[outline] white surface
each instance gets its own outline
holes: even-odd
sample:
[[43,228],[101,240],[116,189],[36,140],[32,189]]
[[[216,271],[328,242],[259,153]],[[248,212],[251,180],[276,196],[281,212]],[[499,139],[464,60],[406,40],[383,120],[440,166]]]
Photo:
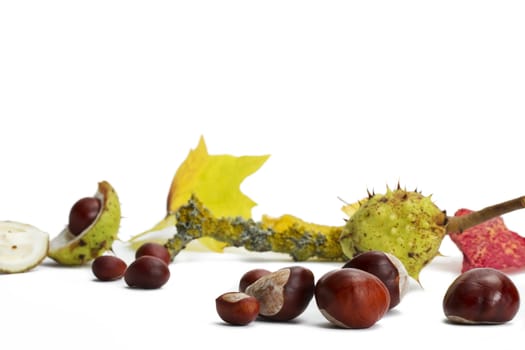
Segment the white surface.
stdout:
[[[343,218],[340,199],[352,201],[365,196],[367,188],[379,191],[398,182],[432,195],[437,204],[450,213],[461,207],[476,209],[523,194],[522,151],[525,81],[525,9],[520,1],[364,1],[89,1],[4,1],[0,3],[0,149],[2,161],[0,176],[0,218],[30,223],[54,235],[64,227],[70,206],[80,197],[94,193],[98,180],[109,180],[119,192],[124,216],[120,238],[125,238],[149,228],[164,216],[167,192],[175,170],[203,134],[211,154],[272,154],[262,169],[243,183],[243,191],[258,203],[252,216],[292,214],[317,223],[340,224]],[[45,344],[57,349],[182,347],[192,344],[223,348],[314,347],[405,344],[409,349],[433,344],[445,349],[460,344],[487,349],[521,340],[525,319],[523,310],[508,325],[488,327],[457,327],[445,323],[441,307],[442,295],[461,267],[461,256],[447,239],[442,250],[448,257],[439,257],[421,274],[422,289],[415,284],[401,305],[369,331],[333,330],[312,305],[295,323],[279,324],[258,322],[243,328],[224,326],[214,311],[214,297],[235,287],[241,274],[253,267],[279,268],[293,263],[279,257],[231,252],[223,255],[183,252],[171,267],[172,277],[164,288],[154,291],[128,290],[122,281],[110,284],[94,282],[89,268],[58,268],[49,261],[27,274],[0,276],[1,315],[0,324],[2,346],[13,349]],[[504,218],[511,229],[525,234],[524,213],[513,213]],[[318,277],[337,264],[305,263]],[[517,273],[512,276],[524,294],[525,275]]]

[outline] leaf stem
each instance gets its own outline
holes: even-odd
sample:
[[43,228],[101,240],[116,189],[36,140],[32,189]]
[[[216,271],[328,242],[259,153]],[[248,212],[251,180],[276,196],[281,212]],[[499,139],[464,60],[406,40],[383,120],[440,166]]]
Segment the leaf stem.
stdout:
[[455,233],[460,233],[469,228],[501,215],[517,210],[525,208],[525,196],[522,196],[508,201],[502,202],[462,216],[455,216],[449,217],[446,226],[446,234]]

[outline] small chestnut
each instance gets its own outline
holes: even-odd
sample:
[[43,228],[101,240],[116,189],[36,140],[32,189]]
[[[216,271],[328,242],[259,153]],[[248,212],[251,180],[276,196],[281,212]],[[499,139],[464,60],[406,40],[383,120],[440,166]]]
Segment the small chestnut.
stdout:
[[146,242],[140,246],[137,250],[135,254],[135,259],[145,255],[154,256],[159,258],[165,262],[166,264],[170,264],[171,260],[171,256],[168,249],[163,245],[159,243],[151,242]]
[[247,294],[240,292],[227,292],[216,298],[216,309],[218,314],[222,320],[233,325],[246,325],[255,320],[258,316],[260,307],[259,302],[256,298]]
[[456,278],[449,287],[443,299],[443,310],[448,320],[454,323],[469,324],[500,324],[512,320],[519,310],[520,298],[519,293],[515,285],[509,277],[501,271],[491,268],[474,268],[463,273]]
[[131,263],[124,274],[125,281],[130,287],[142,289],[156,289],[161,287],[169,280],[170,272],[168,265],[162,260],[153,256],[144,255],[138,258]]
[[73,235],[77,236],[81,234],[84,230],[92,224],[97,217],[100,211],[101,207],[101,202],[99,198],[93,197],[85,197],[75,202],[70,211],[69,216],[69,221],[68,226],[69,230]]
[[313,296],[315,284],[313,272],[306,268],[298,266],[283,268],[265,275],[261,277],[247,287],[244,293],[254,296],[260,302],[260,309],[259,314],[268,320],[279,321],[287,321],[295,318],[301,314],[307,307]]
[[389,308],[391,309],[398,305],[408,290],[408,274],[402,262],[395,256],[389,253],[378,251],[367,251],[357,255],[344,264],[342,268],[355,268],[369,272],[376,276],[385,284],[389,291],[390,295],[390,304]]
[[271,271],[265,269],[259,268],[257,269],[253,269],[246,272],[241,278],[239,282],[239,291],[241,292],[245,292],[246,288],[261,277],[270,273]]
[[111,281],[119,279],[123,276],[127,268],[127,264],[120,258],[116,256],[110,255],[102,255],[94,259],[91,266],[93,273],[98,280],[103,281]]
[[317,282],[315,288],[315,295],[317,306],[325,318],[332,323],[342,328],[369,328],[382,318],[389,309],[390,301],[390,295],[387,288],[381,280],[373,274],[359,269],[351,268],[344,268],[326,272]]

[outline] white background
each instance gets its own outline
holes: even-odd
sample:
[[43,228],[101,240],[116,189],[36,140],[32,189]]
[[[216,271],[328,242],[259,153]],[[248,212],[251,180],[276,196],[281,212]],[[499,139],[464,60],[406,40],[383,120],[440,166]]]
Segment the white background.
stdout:
[[[379,192],[398,183],[433,195],[435,202],[450,214],[462,207],[476,209],[524,194],[522,120],[525,113],[525,7],[521,1],[207,1],[1,1],[0,10],[0,219],[27,222],[55,235],[65,226],[70,206],[80,197],[94,194],[98,180],[109,180],[118,191],[124,215],[120,236],[123,240],[152,226],[164,216],[169,185],[176,169],[203,134],[211,154],[272,155],[259,171],[243,183],[243,191],[258,203],[252,216],[292,214],[317,223],[340,225],[344,217],[339,198],[352,202],[366,195],[366,188]],[[58,268],[50,260],[27,274],[0,275],[0,340],[11,349],[42,345],[51,348],[179,348],[183,346],[208,346],[222,348],[293,348],[385,346],[420,348],[425,346],[491,348],[521,340],[525,323],[525,310],[506,326],[462,327],[445,323],[440,303],[448,285],[459,272],[462,259],[457,249],[445,238],[442,253],[421,274],[422,287],[414,283],[404,302],[369,330],[341,330],[330,327],[313,304],[294,322],[283,324],[257,322],[243,328],[225,326],[215,313],[214,298],[235,287],[241,274],[254,267],[276,269],[294,263],[284,257],[235,251],[226,254],[183,252],[171,266],[172,278],[161,290],[152,291],[127,290],[123,281],[107,284],[94,282],[89,268]],[[518,212],[504,217],[510,229],[525,233],[525,215]],[[317,276],[340,265],[306,262]],[[512,273],[521,292],[525,294],[525,275]]]

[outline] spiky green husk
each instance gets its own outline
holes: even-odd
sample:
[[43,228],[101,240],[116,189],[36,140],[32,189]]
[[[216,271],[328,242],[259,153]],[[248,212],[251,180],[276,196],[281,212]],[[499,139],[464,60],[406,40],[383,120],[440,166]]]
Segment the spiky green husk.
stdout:
[[420,271],[439,253],[439,248],[446,233],[445,223],[447,219],[446,214],[435,205],[429,196],[424,196],[420,193],[415,191],[407,191],[399,188],[393,191],[388,189],[386,194],[372,194],[349,219],[344,228],[340,240],[341,246],[345,255],[350,258],[360,251],[379,250],[393,254],[402,261],[410,276],[418,280]]
[[119,199],[115,190],[108,182],[103,181],[98,184],[98,192],[94,195],[102,201],[101,211],[92,225],[87,228],[84,232],[77,236],[70,233],[67,227],[56,237],[51,240],[48,256],[63,265],[81,265],[101,255],[106,251],[110,249],[114,241],[117,237],[120,226],[121,212]]

